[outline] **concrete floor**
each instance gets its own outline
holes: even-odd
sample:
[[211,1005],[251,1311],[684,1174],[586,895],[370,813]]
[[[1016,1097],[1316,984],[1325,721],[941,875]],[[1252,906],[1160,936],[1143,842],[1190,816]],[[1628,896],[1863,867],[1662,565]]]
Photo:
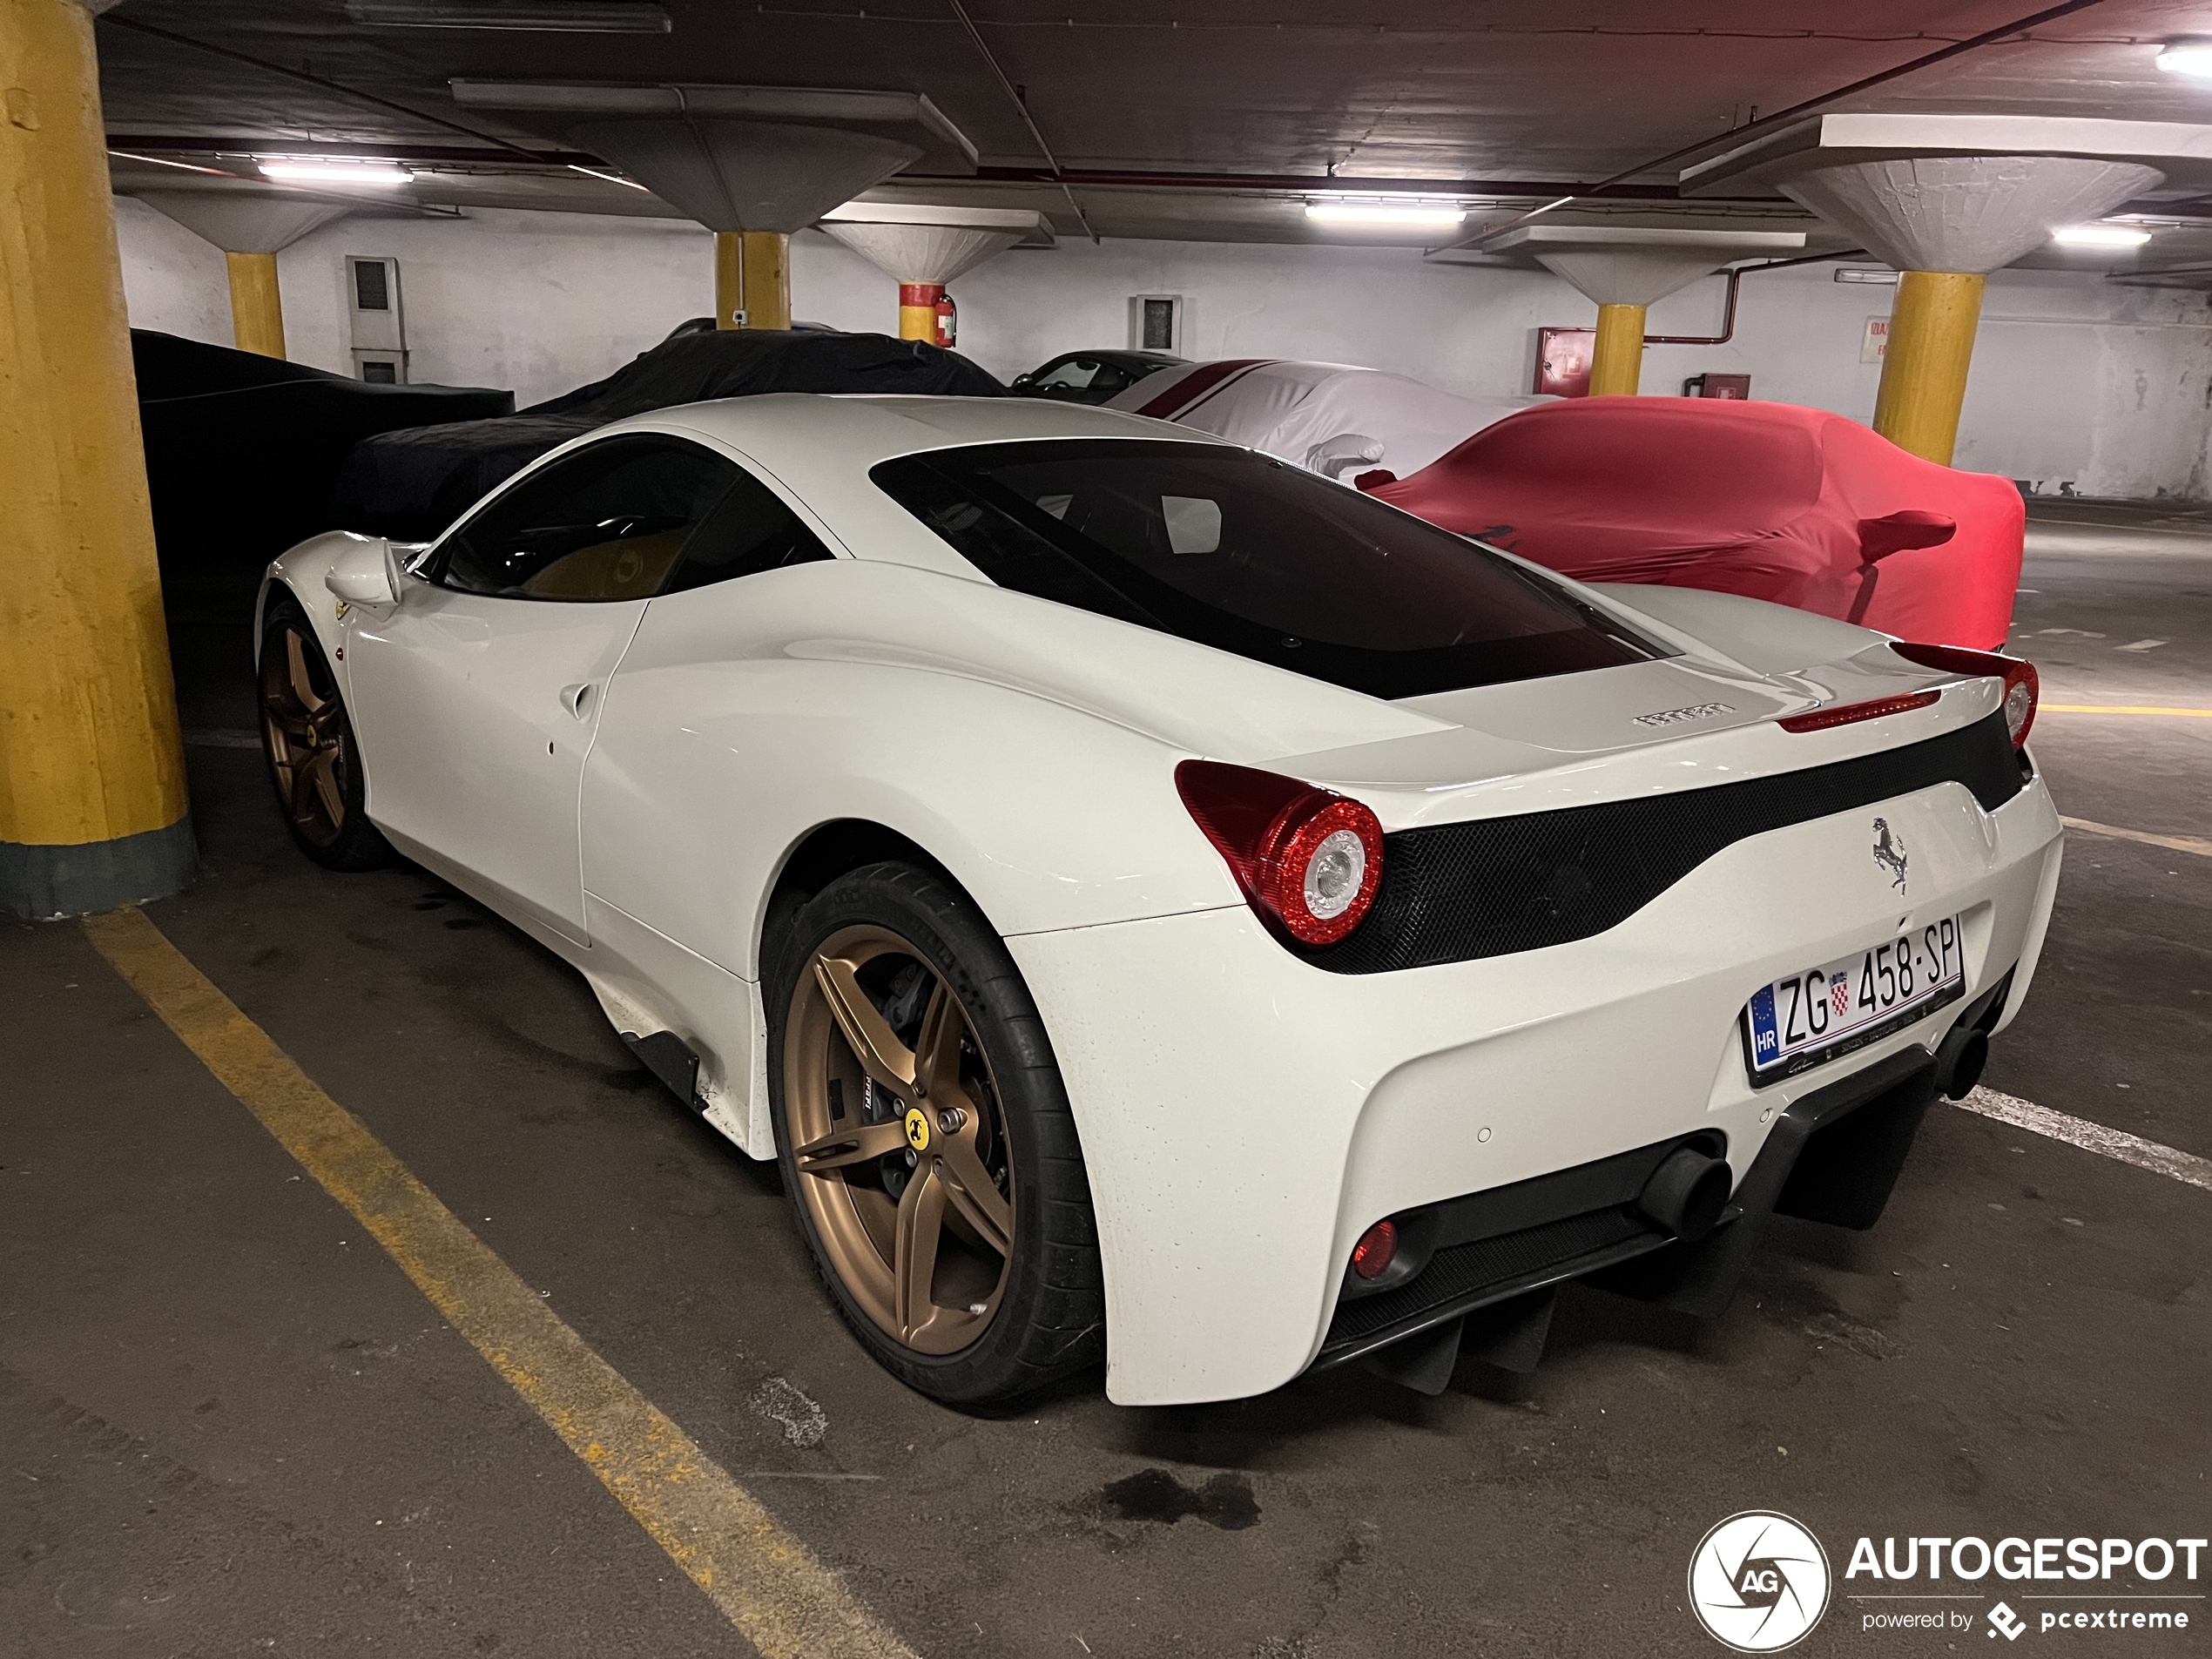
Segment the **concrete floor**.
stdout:
[[[182,618],[177,631],[205,877],[152,914],[173,941],[621,1371],[926,1656],[1211,1656],[1244,1658],[1713,1653],[1683,1607],[1685,1567],[1701,1534],[1734,1510],[1775,1507],[1809,1524],[1841,1567],[1858,1534],[2175,1536],[2208,1532],[2210,1193],[1944,1106],[1931,1116],[1887,1217],[1865,1236],[1785,1222],[1730,1313],[1701,1328],[1593,1292],[1568,1292],[1543,1368],[1517,1379],[1470,1362],[1434,1400],[1357,1373],[1331,1373],[1236,1406],[1120,1410],[1085,1378],[1016,1413],[959,1414],[905,1392],[861,1356],[816,1288],[774,1179],[687,1116],[634,1064],[577,979],[524,939],[415,869],[333,877],[295,856],[269,804],[257,752],[221,740],[251,724],[241,629]],[[734,1656],[746,1644],[395,1266],[185,1051],[69,924],[0,926],[0,1655]],[[2036,989],[1986,1079],[1995,1089],[2206,1156],[2212,1142],[2212,859],[2079,834]],[[2212,706],[2212,539],[2141,522],[2039,513],[2016,642],[2044,667],[2046,701]],[[2212,720],[2045,714],[2034,745],[2067,814],[2156,833],[2212,836]],[[1799,1651],[1937,1650],[1941,1636],[1866,1634],[1842,1603]]]

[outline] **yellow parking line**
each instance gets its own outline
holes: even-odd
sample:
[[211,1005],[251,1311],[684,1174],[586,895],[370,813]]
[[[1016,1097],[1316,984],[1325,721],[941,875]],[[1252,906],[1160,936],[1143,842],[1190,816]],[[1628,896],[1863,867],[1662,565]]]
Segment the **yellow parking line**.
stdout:
[[863,1608],[838,1579],[691,1439],[598,1355],[352,1115],[331,1098],[179,951],[141,911],[128,909],[84,921],[91,942],[161,1019],[325,1190],[362,1224],[446,1318],[529,1404],[765,1659],[914,1659],[911,1649]]
[[2038,705],[2038,712],[2139,716],[2159,716],[2212,718],[2212,709],[2143,705],[2082,705],[2048,704]]
[[2069,817],[2062,817],[2061,822],[2069,828],[2098,836],[2122,840],[2200,856],[2212,857],[2212,840],[2187,836],[2171,836],[2128,829]]

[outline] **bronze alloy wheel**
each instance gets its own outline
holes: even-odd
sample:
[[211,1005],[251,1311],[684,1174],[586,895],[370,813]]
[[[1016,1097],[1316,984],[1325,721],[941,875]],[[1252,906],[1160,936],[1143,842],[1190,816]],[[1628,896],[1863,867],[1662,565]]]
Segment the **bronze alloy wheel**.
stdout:
[[349,872],[369,869],[391,861],[392,849],[366,814],[366,790],[354,733],[331,667],[299,602],[287,592],[273,593],[265,612],[258,671],[263,746],[271,781],[294,843],[307,857],[327,869]]
[[785,1108],[799,1192],[828,1264],[857,1308],[900,1345],[918,1355],[951,1356],[981,1339],[999,1312],[1012,1271],[1018,1203],[1005,1111],[968,1010],[919,948],[887,927],[847,925],[822,940],[795,979],[784,1042]]
[[323,678],[321,656],[303,619],[286,616],[269,631],[261,656],[260,679],[265,746],[279,795],[300,840],[313,847],[327,848],[338,842],[347,825],[347,773],[351,767],[350,735],[335,688]]

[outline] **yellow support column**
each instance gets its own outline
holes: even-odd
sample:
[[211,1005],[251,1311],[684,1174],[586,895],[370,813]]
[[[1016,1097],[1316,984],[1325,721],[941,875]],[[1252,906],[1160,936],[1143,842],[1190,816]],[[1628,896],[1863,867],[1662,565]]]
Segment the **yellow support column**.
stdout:
[[226,255],[234,342],[239,349],[282,360],[287,354],[275,253],[227,252]]
[[1986,280],[1981,274],[1908,271],[1901,273],[1892,309],[1873,422],[1873,429],[1910,453],[1947,467],[1952,459]]
[[1588,387],[1589,395],[1636,395],[1639,391],[1647,307],[1641,305],[1601,304]]
[[90,17],[76,0],[0,0],[0,911],[40,918],[87,913],[174,893],[190,880],[195,861],[143,457]]
[[936,344],[938,337],[937,306],[944,297],[945,285],[938,283],[901,283],[899,287],[899,338]]
[[784,330],[791,327],[788,253],[789,236],[784,233],[723,231],[715,233],[717,327]]

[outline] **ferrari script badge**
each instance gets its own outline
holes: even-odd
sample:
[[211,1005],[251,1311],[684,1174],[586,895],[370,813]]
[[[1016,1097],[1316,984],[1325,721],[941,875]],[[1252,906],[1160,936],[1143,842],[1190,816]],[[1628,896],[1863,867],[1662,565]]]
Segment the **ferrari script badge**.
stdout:
[[904,1118],[905,1133],[910,1146],[916,1152],[926,1150],[929,1143],[931,1134],[929,1121],[925,1114],[920,1108],[909,1109]]
[[1878,817],[1871,823],[1876,838],[1871,848],[1872,856],[1878,865],[1893,873],[1893,887],[1901,891],[1905,890],[1908,862],[1906,852],[1901,841],[1895,840],[1885,819]]

